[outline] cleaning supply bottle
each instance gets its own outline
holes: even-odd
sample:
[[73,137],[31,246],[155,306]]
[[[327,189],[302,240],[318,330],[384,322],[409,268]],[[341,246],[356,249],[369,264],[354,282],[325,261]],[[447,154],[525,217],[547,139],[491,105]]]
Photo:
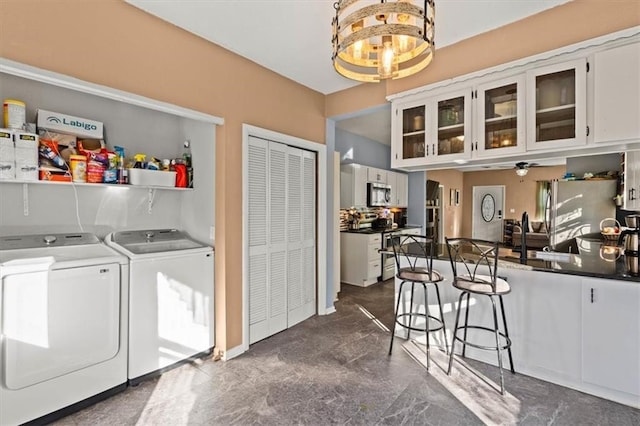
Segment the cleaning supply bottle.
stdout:
[[183,146],[183,157],[184,163],[186,167],[187,179],[187,187],[192,189],[193,185],[193,177],[192,156],[190,146],[190,140],[185,140]]

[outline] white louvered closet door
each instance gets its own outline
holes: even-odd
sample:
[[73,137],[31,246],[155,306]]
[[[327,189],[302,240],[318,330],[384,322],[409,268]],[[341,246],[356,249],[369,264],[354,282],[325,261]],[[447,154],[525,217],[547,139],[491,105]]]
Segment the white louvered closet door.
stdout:
[[288,277],[289,327],[307,319],[315,313],[316,288],[315,275],[315,229],[316,215],[315,202],[316,198],[315,183],[315,153],[289,147],[288,155],[289,167],[288,173],[289,187],[288,217],[290,218],[288,234],[290,239],[288,244],[289,254]]
[[248,227],[249,255],[248,264],[249,312],[249,342],[254,343],[289,327],[315,314],[316,283],[315,276],[315,154],[250,136],[248,148]]

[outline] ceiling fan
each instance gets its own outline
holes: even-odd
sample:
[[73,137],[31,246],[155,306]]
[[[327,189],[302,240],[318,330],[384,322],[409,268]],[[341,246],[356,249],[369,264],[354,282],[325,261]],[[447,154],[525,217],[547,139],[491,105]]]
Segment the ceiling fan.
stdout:
[[529,167],[535,167],[539,165],[536,163],[519,162],[515,164],[515,170],[517,175],[521,177],[525,176],[528,172]]

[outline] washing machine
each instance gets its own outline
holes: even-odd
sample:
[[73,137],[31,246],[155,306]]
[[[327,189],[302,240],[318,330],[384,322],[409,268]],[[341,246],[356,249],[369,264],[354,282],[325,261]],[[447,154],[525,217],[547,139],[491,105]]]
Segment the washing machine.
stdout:
[[89,233],[0,237],[0,425],[14,425],[37,419],[39,423],[46,423],[127,388],[127,315],[129,271],[127,258],[104,244],[94,235]]
[[129,345],[128,368],[129,384],[135,384],[147,378],[155,376],[187,360],[210,354],[214,345],[214,249],[193,240],[184,232],[174,229],[154,229],[150,230],[122,231],[111,233],[105,239],[105,243],[129,258]]

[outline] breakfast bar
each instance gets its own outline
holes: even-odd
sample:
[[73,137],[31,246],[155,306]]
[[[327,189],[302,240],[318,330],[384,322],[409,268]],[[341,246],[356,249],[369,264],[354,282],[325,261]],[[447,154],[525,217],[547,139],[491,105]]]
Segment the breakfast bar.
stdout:
[[[522,261],[518,252],[501,248],[498,264],[498,275],[507,280],[512,290],[504,299],[516,373],[527,375],[638,408],[640,408],[640,277],[630,269],[628,261],[618,248],[607,246],[601,242],[592,241],[577,254],[530,251]],[[457,309],[467,310],[466,302],[458,306],[459,291],[452,286],[452,269],[445,244],[438,244],[432,266],[446,277],[440,288],[448,340],[450,342]],[[485,299],[472,296],[469,303],[475,307],[469,310],[469,323],[493,324],[491,305]],[[467,346],[466,357],[497,365],[496,355]],[[480,344],[490,344],[493,336],[469,334]],[[430,338],[438,345],[442,345],[441,333],[433,333]],[[429,314],[438,316],[438,306],[429,302]],[[409,297],[405,297],[400,306],[401,310],[407,311]],[[425,300],[417,289],[414,301]],[[396,277],[395,289],[396,301],[400,282]],[[405,338],[404,330],[396,329],[397,336]],[[417,341],[424,341],[424,336],[418,336]]]

